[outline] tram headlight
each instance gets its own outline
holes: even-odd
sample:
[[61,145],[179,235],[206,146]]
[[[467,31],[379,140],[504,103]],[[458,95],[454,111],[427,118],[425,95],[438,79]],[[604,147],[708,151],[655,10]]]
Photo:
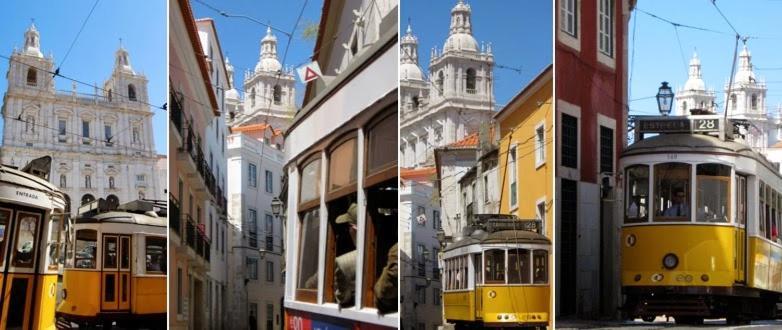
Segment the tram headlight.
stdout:
[[495,298],[496,296],[496,292],[494,290],[490,290],[488,294],[490,298]]
[[630,234],[626,236],[626,240],[625,242],[627,247],[632,247],[635,245],[636,241],[636,237],[634,234]]
[[675,268],[678,264],[678,258],[675,254],[671,253],[664,255],[663,262],[663,266],[668,269],[670,270]]

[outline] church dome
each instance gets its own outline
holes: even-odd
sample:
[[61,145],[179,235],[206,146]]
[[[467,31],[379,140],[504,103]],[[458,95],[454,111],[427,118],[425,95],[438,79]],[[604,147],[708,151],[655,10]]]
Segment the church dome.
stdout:
[[695,78],[691,77],[686,82],[684,88],[684,90],[689,90],[702,91],[706,90],[705,83],[703,79],[699,78]]
[[280,62],[276,58],[272,58],[266,57],[268,58],[263,58],[256,64],[255,69],[256,72],[261,71],[271,72],[275,72],[279,71],[282,67]]
[[478,44],[474,37],[472,35],[464,33],[454,33],[449,36],[445,42],[443,49],[444,52],[451,51],[470,51],[477,52],[479,51]]
[[416,64],[412,63],[402,63],[400,66],[400,79],[405,80],[416,80],[423,81],[423,74],[420,68]]

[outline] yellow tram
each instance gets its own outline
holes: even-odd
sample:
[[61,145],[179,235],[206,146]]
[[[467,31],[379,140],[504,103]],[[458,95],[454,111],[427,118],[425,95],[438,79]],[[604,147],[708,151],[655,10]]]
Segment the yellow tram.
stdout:
[[[630,317],[640,317],[649,322],[659,315],[673,316],[677,323],[698,324],[705,318],[727,318],[729,324],[740,324],[755,319],[768,319],[779,317],[778,305],[782,296],[782,241],[778,235],[782,218],[782,179],[776,166],[732,136],[735,124],[715,115],[683,117],[641,117],[636,120],[636,142],[625,150],[621,159],[625,182],[624,223],[621,232],[621,278],[625,301],[623,311]],[[644,133],[655,133],[653,137],[643,139]]]
[[0,329],[54,329],[54,311],[56,300],[58,271],[60,262],[59,254],[65,240],[64,231],[67,222],[68,197],[47,181],[51,158],[43,157],[33,161],[20,171],[6,166],[0,166],[0,293]]
[[529,328],[545,328],[550,322],[550,289],[548,259],[552,245],[548,238],[538,233],[538,221],[517,219],[505,216],[489,215],[476,215],[476,220],[471,234],[447,246],[443,252],[443,266],[442,281],[444,289],[443,300],[445,319],[458,328],[508,327]]
[[81,206],[71,232],[72,241],[68,246],[65,268],[63,274],[62,301],[57,308],[58,325],[65,328],[76,322],[80,328],[102,324],[104,329],[110,328],[113,321],[124,327],[166,328],[166,261],[167,256],[166,223],[166,205],[148,201],[135,201],[115,207],[102,199]]

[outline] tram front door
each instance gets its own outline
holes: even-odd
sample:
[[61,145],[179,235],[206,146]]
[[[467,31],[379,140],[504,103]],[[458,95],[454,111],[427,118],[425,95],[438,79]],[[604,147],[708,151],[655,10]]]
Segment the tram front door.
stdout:
[[37,298],[33,293],[36,282],[34,271],[38,262],[36,257],[40,238],[38,234],[41,218],[40,214],[11,209],[0,206],[0,271],[0,286],[2,294],[0,298],[0,329],[32,329],[33,316],[39,308]]
[[130,310],[130,285],[131,277],[130,273],[131,261],[131,239],[130,235],[103,234],[103,247],[102,251],[103,255],[102,280],[102,296],[101,309],[106,312]]

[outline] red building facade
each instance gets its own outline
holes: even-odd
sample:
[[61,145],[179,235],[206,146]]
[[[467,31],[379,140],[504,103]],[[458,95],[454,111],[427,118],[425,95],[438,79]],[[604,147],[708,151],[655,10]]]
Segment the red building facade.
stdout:
[[556,132],[556,194],[557,288],[557,316],[594,317],[600,315],[613,316],[621,300],[618,272],[619,249],[615,236],[620,224],[621,204],[622,193],[618,157],[626,145],[627,109],[627,26],[636,0],[556,0],[555,84]]

